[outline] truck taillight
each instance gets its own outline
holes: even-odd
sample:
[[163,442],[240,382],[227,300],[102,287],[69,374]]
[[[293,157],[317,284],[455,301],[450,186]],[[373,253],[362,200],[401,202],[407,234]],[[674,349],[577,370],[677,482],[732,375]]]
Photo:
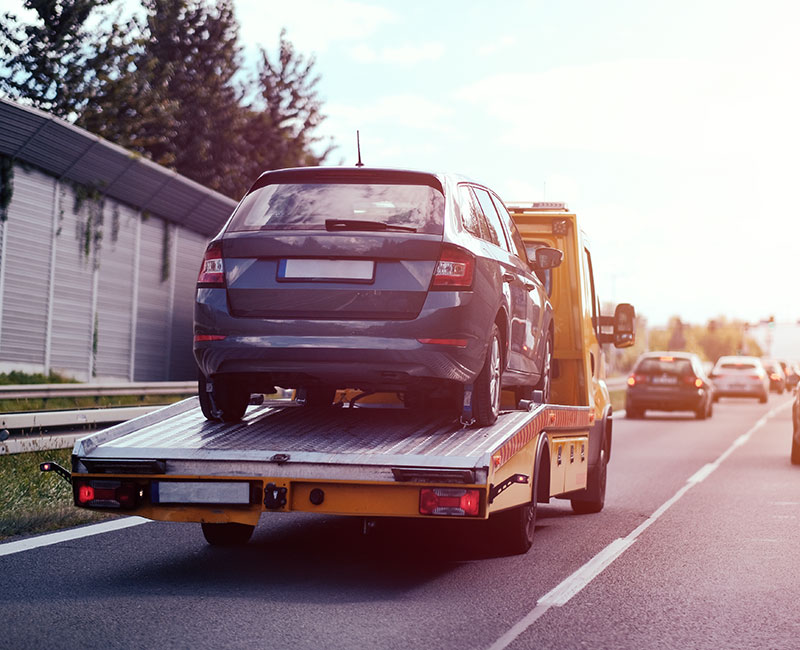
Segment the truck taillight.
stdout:
[[217,241],[209,245],[205,253],[197,281],[198,286],[211,287],[224,287],[224,269],[221,246]]
[[467,516],[479,516],[481,491],[477,489],[451,488],[422,488],[420,491],[419,512],[424,515]]
[[475,265],[475,259],[473,255],[464,249],[450,244],[445,244],[435,267],[431,288],[443,290],[460,290],[472,288]]
[[99,479],[80,480],[74,483],[74,490],[76,505],[86,507],[132,509],[138,505],[143,495],[143,489],[135,483],[130,481],[123,481]]

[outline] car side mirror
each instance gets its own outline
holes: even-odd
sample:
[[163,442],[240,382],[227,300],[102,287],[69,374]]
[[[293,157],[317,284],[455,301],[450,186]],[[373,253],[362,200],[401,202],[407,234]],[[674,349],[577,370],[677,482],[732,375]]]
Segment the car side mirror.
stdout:
[[615,347],[620,348],[624,348],[632,346],[635,341],[635,311],[633,305],[626,303],[620,303],[615,307],[613,342]]
[[541,247],[536,249],[534,256],[534,262],[533,266],[535,270],[544,270],[556,268],[560,265],[563,259],[563,253],[561,250],[549,247]]

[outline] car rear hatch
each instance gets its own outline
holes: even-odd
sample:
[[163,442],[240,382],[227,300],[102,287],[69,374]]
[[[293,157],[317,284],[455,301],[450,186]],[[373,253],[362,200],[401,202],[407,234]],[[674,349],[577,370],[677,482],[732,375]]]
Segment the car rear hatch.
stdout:
[[693,390],[698,387],[695,383],[698,379],[692,368],[690,360],[684,358],[665,355],[663,356],[644,359],[634,371],[633,379],[634,385],[654,394],[669,393],[688,389]]
[[444,217],[444,198],[441,184],[435,176],[411,172],[328,169],[287,170],[265,174],[242,201],[223,237],[222,248],[229,305],[232,315],[244,318],[369,320],[414,319],[422,308],[442,246]]

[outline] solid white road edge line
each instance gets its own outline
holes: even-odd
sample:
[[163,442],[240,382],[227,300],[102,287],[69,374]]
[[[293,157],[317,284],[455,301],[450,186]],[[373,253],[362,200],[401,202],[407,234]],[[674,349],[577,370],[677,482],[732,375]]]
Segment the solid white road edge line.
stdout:
[[42,535],[17,541],[0,544],[0,557],[58,543],[122,529],[150,522],[151,520],[136,516],[132,516],[100,523]]
[[741,446],[774,415],[785,408],[791,406],[791,402],[786,402],[769,411],[749,430],[737,438],[715,461],[704,466],[688,479],[686,483],[645,521],[624,538],[616,539],[553,589],[540,598],[533,609],[489,647],[489,650],[504,650],[552,607],[561,607],[584,588],[617,558],[629,548],[644,531],[657,520],[690,489],[704,480],[737,448]]

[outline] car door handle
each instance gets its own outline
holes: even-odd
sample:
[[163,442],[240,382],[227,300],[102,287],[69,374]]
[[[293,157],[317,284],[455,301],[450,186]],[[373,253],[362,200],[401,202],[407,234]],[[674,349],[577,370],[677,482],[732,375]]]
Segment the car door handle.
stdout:
[[507,283],[511,283],[515,280],[515,276],[513,274],[509,273],[504,273],[503,276],[503,282]]

